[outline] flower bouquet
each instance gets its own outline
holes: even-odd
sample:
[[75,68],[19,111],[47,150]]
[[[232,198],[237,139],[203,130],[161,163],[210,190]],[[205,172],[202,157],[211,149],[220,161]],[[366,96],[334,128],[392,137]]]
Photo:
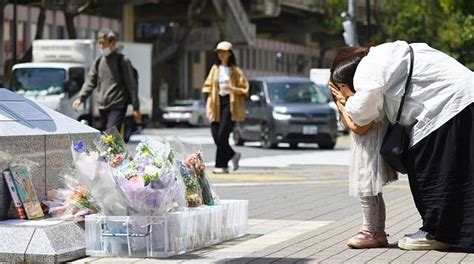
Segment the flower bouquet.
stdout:
[[112,127],[103,132],[99,140],[95,140],[94,143],[100,152],[100,155],[105,157],[109,163],[112,167],[116,167],[120,165],[128,156],[127,147],[126,149],[125,143],[123,139],[116,128]]
[[180,173],[186,187],[186,199],[188,207],[200,207],[203,203],[202,194],[202,190],[198,179],[192,167],[190,167],[184,162],[178,160],[177,162],[178,164]]
[[128,212],[126,203],[121,193],[116,187],[116,183],[113,176],[111,167],[108,163],[106,158],[102,156],[96,151],[89,151],[81,139],[72,145],[72,153],[79,182],[84,185],[100,207],[102,212],[107,215],[127,215]]
[[173,152],[170,146],[167,142],[162,142],[151,140],[142,140],[136,148],[136,153],[134,158],[130,160],[126,159],[118,166],[113,170],[117,181],[117,185],[126,199],[127,203],[134,214],[149,215],[159,215],[164,213],[175,207],[185,207],[184,198],[179,197],[184,195],[184,187],[183,182],[178,179],[179,174],[173,163],[174,159]]
[[196,175],[202,190],[202,195],[204,205],[214,205],[218,202],[218,198],[216,193],[212,187],[210,182],[205,172],[205,167],[202,155],[202,152],[199,150],[193,153],[188,157],[186,161],[186,165],[192,168]]
[[64,183],[64,187],[56,189],[48,190],[46,195],[42,201],[43,204],[47,206],[48,212],[51,216],[66,219],[72,219],[81,218],[85,215],[99,212],[99,207],[95,200],[94,200],[85,186],[80,183],[77,175],[72,168],[68,168],[60,173],[59,178],[61,178]]
[[85,215],[97,213],[99,211],[99,207],[85,186],[79,183],[79,180],[74,173],[66,173],[60,177],[64,179],[65,188],[61,188],[52,190],[48,190],[47,195],[42,202],[44,204],[49,208],[48,212],[51,216],[63,219],[74,219],[81,218]]

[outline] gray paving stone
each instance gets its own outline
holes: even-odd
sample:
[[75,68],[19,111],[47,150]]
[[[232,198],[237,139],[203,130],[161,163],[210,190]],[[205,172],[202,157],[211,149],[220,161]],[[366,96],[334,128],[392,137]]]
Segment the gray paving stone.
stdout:
[[283,259],[279,259],[275,261],[272,262],[272,264],[290,264],[290,263],[292,264],[302,259],[287,258],[289,259],[284,258]]
[[382,253],[374,258],[373,260],[377,261],[378,260],[392,260],[396,259],[401,256],[404,252],[404,251],[396,249],[391,249],[387,251],[383,253]]
[[344,262],[348,259],[342,258],[343,259],[339,258],[329,258],[331,259],[327,259],[320,262],[318,263],[325,264],[339,264],[346,263]]
[[367,264],[388,264],[391,262],[388,260],[370,260],[365,263]]

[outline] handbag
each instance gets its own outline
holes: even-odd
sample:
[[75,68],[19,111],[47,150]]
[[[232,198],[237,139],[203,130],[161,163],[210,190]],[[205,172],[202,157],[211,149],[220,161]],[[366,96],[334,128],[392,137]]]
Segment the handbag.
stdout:
[[405,84],[405,91],[402,97],[399,107],[395,123],[389,125],[383,139],[380,151],[381,156],[382,156],[386,163],[396,171],[405,174],[407,173],[406,162],[406,153],[408,149],[410,139],[409,136],[409,132],[408,128],[401,125],[400,122],[401,115],[406,95],[409,87],[409,83],[411,79],[413,70],[414,58],[414,54],[413,50],[411,46],[409,46],[410,52],[410,68],[408,77]]

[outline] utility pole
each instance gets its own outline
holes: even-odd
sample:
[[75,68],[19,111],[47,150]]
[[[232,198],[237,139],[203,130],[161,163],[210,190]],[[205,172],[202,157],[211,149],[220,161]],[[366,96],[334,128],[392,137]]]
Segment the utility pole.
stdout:
[[13,63],[14,65],[17,61],[17,0],[14,0],[13,3],[13,25],[12,48],[12,57]]
[[355,46],[359,46],[357,34],[356,19],[356,0],[348,0],[348,12],[346,13],[340,14],[347,19],[343,23],[344,32],[343,34],[345,41],[347,45],[352,47]]
[[371,40],[371,13],[370,0],[366,0],[366,8],[367,26],[367,41],[370,42]]

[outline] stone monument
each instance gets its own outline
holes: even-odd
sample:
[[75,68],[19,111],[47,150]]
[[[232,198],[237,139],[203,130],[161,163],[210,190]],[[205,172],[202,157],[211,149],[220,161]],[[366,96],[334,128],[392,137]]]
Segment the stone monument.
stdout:
[[[39,197],[45,195],[47,190],[62,187],[63,183],[59,177],[60,171],[72,164],[72,157],[70,149],[71,140],[82,139],[86,141],[91,141],[99,135],[99,131],[61,114],[38,104],[6,89],[0,88],[0,155],[13,157],[17,160],[23,160],[29,166],[33,184]],[[77,258],[85,255],[84,230],[74,221],[60,221],[52,219],[44,219],[39,221],[26,221],[14,220],[0,221],[0,237],[8,239],[0,242],[0,262],[7,261],[18,261],[61,262]],[[11,206],[10,198],[4,193],[9,191],[4,186],[2,177],[0,186],[0,220],[5,220],[1,213]],[[4,170],[8,162],[0,162],[0,170]]]

